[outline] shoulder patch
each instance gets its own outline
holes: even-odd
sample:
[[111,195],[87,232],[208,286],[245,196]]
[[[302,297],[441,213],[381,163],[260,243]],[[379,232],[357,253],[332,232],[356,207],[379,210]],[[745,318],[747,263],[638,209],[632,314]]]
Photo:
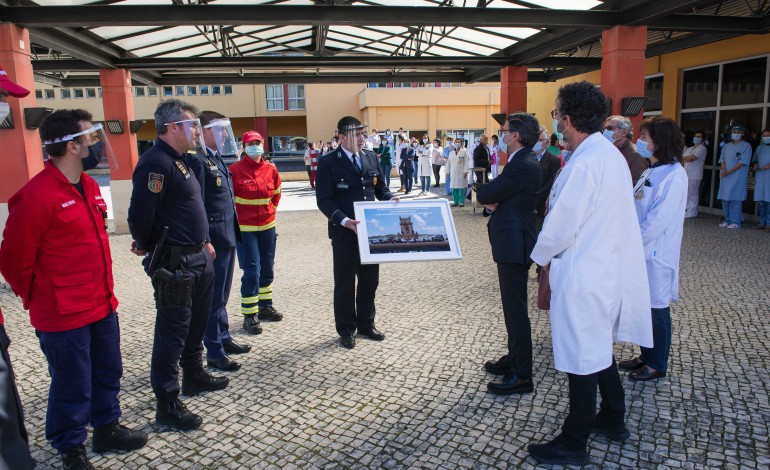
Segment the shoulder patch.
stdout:
[[164,174],[154,173],[149,173],[148,189],[154,193],[158,193],[162,190],[164,178]]

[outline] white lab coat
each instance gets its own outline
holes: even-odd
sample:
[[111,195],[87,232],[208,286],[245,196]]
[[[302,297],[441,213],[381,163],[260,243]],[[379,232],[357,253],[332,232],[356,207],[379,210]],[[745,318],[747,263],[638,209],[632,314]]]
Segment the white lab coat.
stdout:
[[419,150],[418,165],[418,177],[431,176],[432,174],[432,165],[431,158],[433,151],[433,145],[429,143],[430,144],[421,145],[418,150]]
[[678,163],[659,166],[649,169],[649,185],[642,186],[642,198],[635,201],[636,208],[641,231],[650,289],[650,302],[652,308],[666,308],[673,302],[678,301],[678,286],[680,254],[688,186],[688,175],[684,168]]
[[467,188],[467,181],[464,174],[469,172],[469,158],[466,149],[462,148],[458,152],[455,148],[450,152],[447,163],[447,172],[450,176],[450,187],[453,189]]
[[612,364],[613,341],[625,341],[648,347],[653,346],[649,290],[641,236],[635,209],[630,175],[625,159],[615,146],[598,132],[589,136],[578,146],[554,183],[550,195],[549,210],[531,257],[539,265],[550,264],[551,304],[551,324],[555,366],[557,370],[580,375],[588,375],[605,369]]

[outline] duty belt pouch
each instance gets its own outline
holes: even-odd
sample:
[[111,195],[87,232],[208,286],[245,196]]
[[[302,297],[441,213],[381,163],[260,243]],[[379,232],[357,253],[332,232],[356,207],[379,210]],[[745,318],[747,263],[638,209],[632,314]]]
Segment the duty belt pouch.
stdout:
[[155,272],[153,279],[156,283],[156,287],[158,296],[158,306],[170,308],[181,308],[190,307],[192,303],[192,291],[195,279],[194,274],[184,269],[181,263],[181,253],[179,247],[169,247],[170,261],[169,266],[170,270],[162,267]]

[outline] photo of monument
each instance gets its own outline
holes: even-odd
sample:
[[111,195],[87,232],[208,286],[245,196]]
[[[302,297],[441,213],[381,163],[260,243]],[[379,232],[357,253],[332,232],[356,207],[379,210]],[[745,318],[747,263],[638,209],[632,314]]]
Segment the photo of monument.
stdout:
[[365,209],[365,220],[368,237],[369,252],[373,254],[396,253],[408,253],[450,251],[450,245],[440,207],[428,207],[412,208],[405,206],[400,208],[377,208]]

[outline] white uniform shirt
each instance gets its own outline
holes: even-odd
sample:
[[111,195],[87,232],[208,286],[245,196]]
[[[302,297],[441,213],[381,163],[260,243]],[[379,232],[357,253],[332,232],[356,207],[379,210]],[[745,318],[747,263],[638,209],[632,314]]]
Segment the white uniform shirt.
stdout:
[[598,132],[589,136],[578,146],[554,183],[550,194],[549,211],[531,256],[538,265],[550,265],[552,340],[556,370],[585,376],[605,369],[612,363],[614,341],[627,341],[647,347],[653,347],[649,289],[641,236],[633,199],[631,179],[625,159],[615,146]]
[[467,150],[463,148],[458,151],[454,149],[450,152],[447,163],[447,172],[450,176],[450,187],[453,189],[460,189],[468,187],[464,174],[469,172],[469,160]]
[[703,172],[707,153],[706,147],[702,144],[696,146],[686,147],[683,153],[683,157],[691,156],[695,156],[696,160],[684,163],[684,168],[689,179],[697,180],[701,180],[703,176]]

